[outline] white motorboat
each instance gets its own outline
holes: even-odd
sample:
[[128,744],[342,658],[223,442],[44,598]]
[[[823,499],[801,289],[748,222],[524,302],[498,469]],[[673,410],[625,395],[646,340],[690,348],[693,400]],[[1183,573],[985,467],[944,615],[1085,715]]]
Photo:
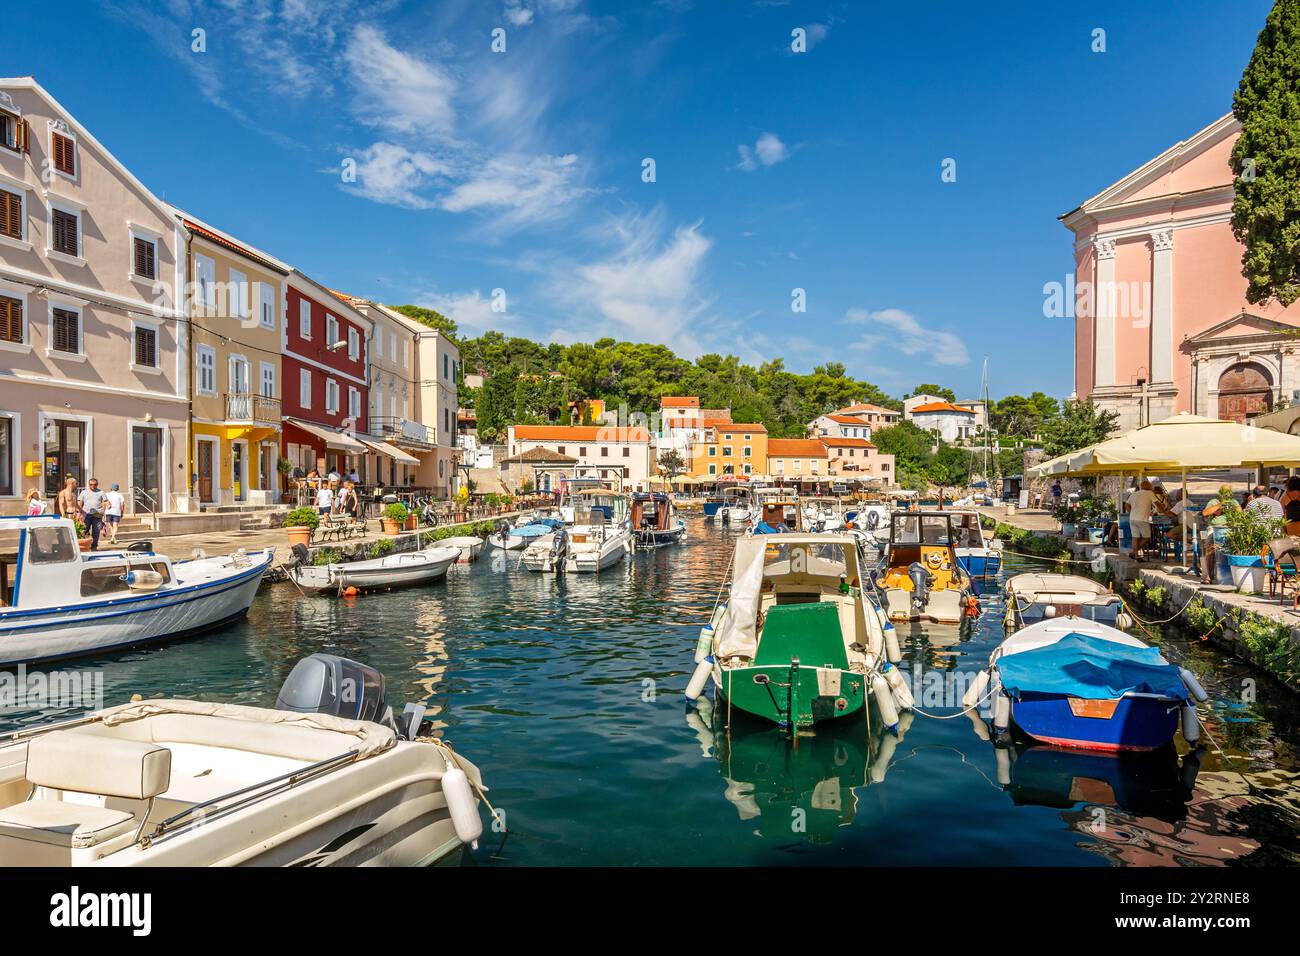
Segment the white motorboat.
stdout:
[[0,666],[50,661],[202,633],[245,616],[274,554],[272,549],[174,562],[164,555],[130,551],[80,552],[72,520],[50,516],[0,518]]
[[439,546],[456,548],[460,553],[455,563],[471,563],[478,559],[484,546],[484,539],[477,536],[457,536],[441,539],[436,542]]
[[312,655],[294,667],[273,709],[177,699],[151,699],[108,708],[77,719],[0,737],[0,866],[328,866],[429,864],[480,838],[483,830],[478,804],[485,789],[478,768],[441,739],[424,736],[423,706],[409,705],[396,717],[385,702],[383,675],[364,665],[328,655]]
[[556,527],[562,526],[561,522],[542,524],[532,524],[521,527],[510,528],[504,521],[500,527],[486,539],[492,547],[503,550],[519,550],[525,548],[531,543],[542,538],[547,538],[554,533]]
[[1021,627],[1049,618],[1070,616],[1098,622],[1119,628],[1131,627],[1133,621],[1126,611],[1122,597],[1094,579],[1079,575],[1052,573],[1029,572],[1013,576],[1005,584],[1007,603],[1005,623],[1008,627]]
[[583,523],[574,524],[571,528],[559,528],[549,538],[538,538],[524,550],[521,561],[529,571],[548,573],[598,573],[622,561],[634,544],[628,518],[628,501],[624,496],[605,491],[584,493],[592,505],[588,516]]
[[458,560],[461,552],[457,548],[439,546],[423,550],[395,553],[372,559],[358,561],[313,565],[301,562],[288,570],[291,579],[302,588],[320,591],[337,590],[353,587],[363,590],[424,584],[443,577],[452,563]]

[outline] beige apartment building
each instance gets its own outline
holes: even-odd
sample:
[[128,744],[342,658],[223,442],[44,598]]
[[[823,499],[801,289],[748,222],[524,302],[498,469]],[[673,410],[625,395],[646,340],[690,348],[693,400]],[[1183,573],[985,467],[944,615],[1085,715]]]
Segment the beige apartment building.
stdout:
[[179,313],[177,290],[183,286],[183,238],[169,207],[158,199],[33,78],[0,79],[0,513],[20,513],[26,491],[34,487],[51,499],[69,476],[83,486],[94,476],[106,487],[119,482],[132,511],[170,511],[185,494],[185,436],[189,380],[185,360],[185,328]]

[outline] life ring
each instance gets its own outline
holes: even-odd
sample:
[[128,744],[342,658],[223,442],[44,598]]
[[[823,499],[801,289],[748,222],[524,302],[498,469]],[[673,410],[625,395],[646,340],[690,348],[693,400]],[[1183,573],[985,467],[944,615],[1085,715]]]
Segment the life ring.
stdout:
[[925,563],[936,570],[942,566],[943,560],[942,554],[937,551],[931,551],[925,555]]

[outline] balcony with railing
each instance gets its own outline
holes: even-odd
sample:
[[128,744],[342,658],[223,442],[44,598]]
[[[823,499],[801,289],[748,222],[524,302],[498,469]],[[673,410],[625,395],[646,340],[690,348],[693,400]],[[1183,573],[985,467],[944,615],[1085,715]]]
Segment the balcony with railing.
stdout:
[[226,422],[237,423],[277,425],[281,422],[281,409],[279,399],[258,394],[240,392],[242,393],[227,393],[225,397]]
[[397,446],[421,450],[433,450],[436,446],[436,435],[425,424],[397,417],[371,416],[369,420],[370,433]]

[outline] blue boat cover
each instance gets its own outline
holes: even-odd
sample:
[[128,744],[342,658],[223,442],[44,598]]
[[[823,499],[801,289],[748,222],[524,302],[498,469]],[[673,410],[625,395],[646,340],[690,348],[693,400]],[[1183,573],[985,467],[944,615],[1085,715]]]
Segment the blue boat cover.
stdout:
[[548,525],[542,524],[531,524],[520,528],[513,529],[510,533],[511,535],[526,538],[538,537],[542,535],[551,533],[554,529]]
[[996,664],[1004,687],[1010,696],[1017,699],[1025,692],[1068,695],[1088,699],[1117,699],[1128,692],[1151,694],[1186,701],[1188,693],[1178,668],[1164,660],[1157,648],[1129,646],[1074,632],[1051,645],[1002,657]]

